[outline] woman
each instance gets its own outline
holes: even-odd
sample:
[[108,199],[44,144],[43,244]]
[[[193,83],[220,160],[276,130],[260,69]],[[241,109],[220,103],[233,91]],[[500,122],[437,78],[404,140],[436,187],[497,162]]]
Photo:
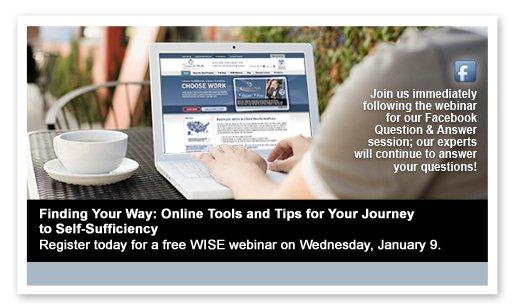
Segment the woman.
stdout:
[[[320,130],[313,140],[298,136],[280,141],[268,157],[269,169],[289,173],[280,185],[271,181],[265,175],[267,164],[256,154],[243,148],[224,145],[210,149],[210,153],[195,154],[196,158],[206,165],[215,179],[232,189],[236,198],[285,198],[289,199],[336,198],[416,199],[421,198],[487,198],[487,74],[477,74],[487,71],[487,38],[477,33],[451,28],[443,28],[423,32],[407,31],[396,45],[380,44],[373,55],[369,56],[353,69],[349,77],[337,90],[324,114]],[[477,103],[479,145],[469,149],[478,151],[477,171],[463,173],[441,172],[424,173],[419,170],[412,172],[394,173],[391,166],[395,163],[405,163],[406,159],[356,159],[353,152],[369,147],[369,139],[381,138],[374,129],[378,125],[392,125],[385,120],[388,111],[363,111],[363,104],[375,90],[409,91],[414,90],[443,90],[449,88],[470,88],[478,91]],[[459,83],[454,74],[453,65],[458,59],[475,59],[477,67],[476,81],[472,83]],[[424,158],[407,160],[410,164],[445,163],[443,158]],[[445,146],[439,146],[437,140],[449,136],[425,135],[436,140],[430,150],[444,150]],[[425,115],[426,110],[413,110],[411,114]],[[398,100],[413,103],[413,99],[398,99]]]

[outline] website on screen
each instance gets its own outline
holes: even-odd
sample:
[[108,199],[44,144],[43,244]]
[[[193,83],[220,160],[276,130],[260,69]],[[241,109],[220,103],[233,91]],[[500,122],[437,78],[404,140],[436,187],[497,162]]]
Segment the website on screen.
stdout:
[[161,92],[165,146],[165,153],[197,152],[206,151],[211,147],[223,144],[244,146],[250,149],[268,149],[274,147],[278,141],[293,135],[301,134],[305,136],[311,136],[308,95],[304,53],[261,53],[257,54],[243,53],[219,54],[160,54]]

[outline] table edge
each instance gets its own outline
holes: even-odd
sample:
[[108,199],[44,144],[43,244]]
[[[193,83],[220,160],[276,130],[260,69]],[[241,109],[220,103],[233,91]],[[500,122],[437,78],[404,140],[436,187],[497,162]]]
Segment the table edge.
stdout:
[[41,131],[30,131],[32,132],[28,132],[26,140],[27,154],[28,163],[27,166],[28,170],[27,171],[27,187],[28,199],[40,199],[37,184],[31,152],[30,143],[30,136],[33,134],[37,133],[41,133]]

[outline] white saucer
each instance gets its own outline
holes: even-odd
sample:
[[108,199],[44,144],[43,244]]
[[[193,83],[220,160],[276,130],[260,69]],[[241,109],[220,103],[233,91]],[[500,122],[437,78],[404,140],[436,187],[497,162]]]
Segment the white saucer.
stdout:
[[120,166],[116,169],[108,173],[96,174],[81,174],[73,173],[64,168],[58,159],[56,159],[46,162],[43,167],[47,173],[52,179],[69,184],[79,185],[94,186],[106,185],[115,183],[129,178],[138,169],[139,165],[136,161],[125,157]]

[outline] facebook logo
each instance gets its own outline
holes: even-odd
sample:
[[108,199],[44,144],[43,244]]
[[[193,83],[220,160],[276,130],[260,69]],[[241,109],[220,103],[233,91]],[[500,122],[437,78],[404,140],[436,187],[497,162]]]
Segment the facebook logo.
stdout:
[[454,71],[454,77],[456,82],[475,82],[476,80],[476,62],[473,60],[457,60],[456,62],[455,60]]

